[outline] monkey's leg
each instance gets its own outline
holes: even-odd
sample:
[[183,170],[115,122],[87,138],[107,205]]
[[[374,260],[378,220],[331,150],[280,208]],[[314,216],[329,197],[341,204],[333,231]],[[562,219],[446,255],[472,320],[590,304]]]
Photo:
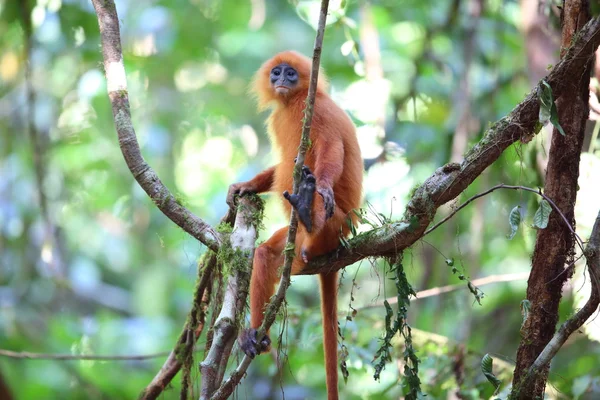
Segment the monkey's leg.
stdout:
[[264,317],[264,309],[270,298],[274,293],[275,288],[278,278],[278,269],[283,263],[283,257],[282,252],[285,245],[287,234],[287,228],[282,228],[274,233],[267,241],[262,244],[255,250],[252,275],[250,285],[250,298],[251,328],[243,330],[239,338],[239,343],[242,350],[249,356],[253,358],[258,354],[268,350],[270,346],[270,339],[267,334],[262,338],[257,338],[257,330],[260,326]]
[[309,234],[312,230],[312,225],[313,225],[311,213],[313,206],[313,200],[316,187],[316,179],[315,177],[307,166],[303,166],[302,171],[301,180],[299,186],[298,194],[289,194],[286,190],[283,195],[297,211],[299,220],[301,221]]

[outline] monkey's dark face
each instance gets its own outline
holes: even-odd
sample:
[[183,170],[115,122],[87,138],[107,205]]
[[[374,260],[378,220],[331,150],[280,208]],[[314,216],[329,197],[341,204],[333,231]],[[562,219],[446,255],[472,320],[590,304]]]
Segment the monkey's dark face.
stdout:
[[285,63],[281,63],[273,68],[270,73],[270,78],[271,84],[275,92],[280,95],[287,95],[298,85],[299,77],[297,72],[294,68],[289,65]]

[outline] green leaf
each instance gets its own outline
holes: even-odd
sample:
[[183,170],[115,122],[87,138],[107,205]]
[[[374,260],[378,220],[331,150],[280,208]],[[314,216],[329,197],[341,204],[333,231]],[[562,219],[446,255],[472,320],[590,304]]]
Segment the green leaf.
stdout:
[[550,214],[552,209],[548,201],[544,199],[542,199],[538,208],[533,218],[533,226],[536,228],[543,229],[547,227],[549,219]]
[[540,102],[539,116],[538,117],[541,124],[546,124],[548,121],[552,123],[555,128],[561,133],[561,135],[565,136],[565,133],[559,122],[558,118],[558,114],[556,105],[553,99],[552,90],[550,86],[547,82],[543,80],[538,90],[538,94]]
[[538,90],[538,94],[540,102],[539,119],[540,123],[545,124],[549,121],[552,113],[552,107],[554,103],[552,96],[552,90],[550,86],[547,82],[543,80]]
[[489,382],[493,385],[495,390],[494,395],[498,392],[501,382],[493,373],[492,369],[493,365],[493,358],[487,353],[482,359],[481,364],[481,368],[484,375]]
[[511,233],[506,237],[510,240],[515,236],[518,229],[518,227],[521,221],[520,206],[515,206],[511,211],[509,217],[509,222],[511,229]]

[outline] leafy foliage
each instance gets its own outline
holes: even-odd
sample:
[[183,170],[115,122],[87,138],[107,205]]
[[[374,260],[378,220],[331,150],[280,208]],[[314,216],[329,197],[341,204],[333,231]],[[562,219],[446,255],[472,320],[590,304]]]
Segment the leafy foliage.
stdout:
[[399,255],[393,264],[390,263],[390,273],[394,273],[393,277],[397,293],[397,302],[396,319],[392,322],[394,313],[388,301],[384,300],[384,306],[386,311],[385,322],[385,335],[379,348],[375,354],[374,361],[379,359],[375,365],[375,370],[374,379],[379,381],[381,372],[385,367],[385,363],[392,360],[391,348],[392,348],[391,340],[398,332],[404,338],[404,345],[403,358],[405,363],[403,372],[404,376],[405,396],[406,399],[416,399],[422,397],[421,384],[418,374],[419,370],[419,360],[413,347],[411,331],[410,327],[406,322],[411,296],[417,296],[407,279],[402,262],[402,255]]

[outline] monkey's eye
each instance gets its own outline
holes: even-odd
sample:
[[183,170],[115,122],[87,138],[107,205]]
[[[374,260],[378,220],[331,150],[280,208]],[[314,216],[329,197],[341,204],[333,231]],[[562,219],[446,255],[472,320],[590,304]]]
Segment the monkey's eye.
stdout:
[[281,73],[280,69],[273,69],[271,73],[275,76],[279,76]]
[[293,70],[288,70],[287,72],[287,76],[290,77],[291,77],[295,76],[296,72]]

